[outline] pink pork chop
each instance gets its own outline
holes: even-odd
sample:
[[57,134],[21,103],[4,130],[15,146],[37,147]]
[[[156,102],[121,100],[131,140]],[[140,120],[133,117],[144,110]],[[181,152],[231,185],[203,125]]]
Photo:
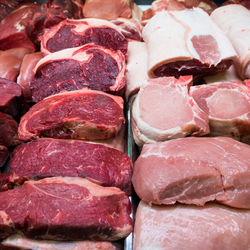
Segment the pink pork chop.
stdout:
[[141,88],[132,106],[133,130],[133,135],[136,143],[141,146],[145,143],[153,143],[157,141],[162,141],[192,135],[201,136],[209,133],[208,118],[206,114],[198,106],[188,92],[189,85],[192,85],[192,76],[184,76],[177,80],[173,77],[166,77],[148,80],[148,83],[145,87]]
[[238,208],[250,208],[250,163],[249,159],[250,153],[250,146],[227,137],[201,138],[189,137],[152,144],[144,145],[143,149],[135,164],[132,180],[136,192],[141,199],[147,202],[157,204],[173,204],[177,202],[188,204],[204,205],[206,202],[215,200],[230,206]]

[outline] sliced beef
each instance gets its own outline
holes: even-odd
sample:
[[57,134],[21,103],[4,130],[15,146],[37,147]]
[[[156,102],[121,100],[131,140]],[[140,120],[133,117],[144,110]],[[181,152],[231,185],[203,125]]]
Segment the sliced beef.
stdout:
[[4,30],[6,32],[1,32],[0,35],[0,50],[5,50],[13,48],[27,48],[33,51],[35,51],[35,47],[30,38],[27,31],[27,27],[34,14],[39,10],[40,4],[31,3],[29,4],[25,4],[13,11],[4,19],[0,22],[0,30]]
[[128,44],[128,55],[127,68],[126,77],[127,81],[126,88],[126,97],[127,99],[138,92],[140,88],[147,84],[147,52],[146,43],[142,42],[134,41],[130,41]]
[[250,210],[238,210],[215,204],[210,204],[203,208],[200,208],[192,206],[185,206],[181,205],[175,206],[150,206],[143,202],[141,202],[137,210],[135,223],[133,248],[134,250],[159,249],[175,249],[182,250],[191,249],[195,250],[206,249],[206,250],[219,249],[228,250],[249,249],[250,243],[249,235],[250,235]]
[[7,79],[11,81],[16,81],[17,79],[22,61],[25,55],[31,52],[31,50],[26,48],[14,48],[4,51],[0,51],[0,77],[3,78]]
[[105,2],[101,0],[85,0],[85,3],[83,7],[83,11],[84,17],[98,18],[110,20],[115,19],[119,17],[130,18],[132,14],[133,0],[105,0]]
[[15,247],[23,249],[23,248],[28,249],[45,250],[43,249],[50,250],[117,250],[120,248],[116,248],[116,244],[106,241],[71,241],[65,242],[61,241],[43,240],[38,240],[30,239],[20,235],[14,235],[9,237],[2,242],[2,245],[6,247]]
[[153,144],[144,145],[142,152],[140,156],[135,163],[134,171],[132,180],[136,192],[142,200],[156,204],[173,204],[177,202],[188,204],[204,205],[206,202],[215,200],[230,206],[240,208],[250,208],[250,186],[249,182],[250,174],[250,164],[249,160],[250,150],[250,146],[227,137],[203,138],[190,137]]
[[66,19],[44,33],[41,43],[41,51],[45,54],[47,54],[58,51],[63,49],[77,47],[84,45],[88,43],[92,43],[103,46],[106,48],[111,49],[116,51],[120,50],[125,56],[127,52],[127,41],[116,25],[108,21],[99,19],[82,19],[80,20]]
[[126,83],[125,73],[126,67],[124,55],[119,51],[112,51],[101,46],[92,44],[88,44],[83,46],[75,48],[67,49],[50,54],[45,57],[38,62],[35,69],[35,75],[34,80],[30,83],[30,87],[32,94],[32,101],[37,102],[51,95],[64,91],[70,91],[84,88],[88,88],[117,94],[121,94],[124,92]]
[[11,175],[6,179],[6,183],[3,186],[12,181],[20,183],[19,179],[38,179],[42,178],[59,176],[78,177],[85,177],[98,183],[104,186],[111,186],[120,188],[129,195],[131,194],[132,163],[130,159],[126,154],[114,149],[101,144],[72,140],[46,139],[44,138],[18,146],[14,151],[10,163]]
[[250,78],[250,25],[249,27],[250,19],[250,11],[246,8],[241,5],[236,4],[227,5],[222,7],[217,8],[211,15],[212,20],[217,24],[228,38],[232,44],[237,53],[237,60],[235,61],[235,65],[238,72],[242,79]]
[[118,26],[118,27],[123,35],[129,40],[133,40],[142,41],[142,27],[139,21],[136,19],[130,18],[132,19],[121,18],[117,18],[119,19],[112,20],[112,24],[113,23]]
[[4,145],[8,147],[16,145],[20,142],[19,141],[17,137],[17,133],[18,125],[17,123],[10,115],[0,112],[0,145]]
[[17,79],[17,83],[19,84],[22,90],[22,93],[26,101],[27,100],[31,100],[31,96],[30,83],[33,79],[35,74],[34,71],[34,69],[39,60],[43,58],[43,56],[41,52],[35,52],[37,53],[33,53],[25,55],[22,62],[20,70],[20,73]]
[[95,91],[84,89],[83,90],[67,92],[51,96],[36,104],[22,117],[19,126],[18,133],[20,139],[26,141],[34,138],[41,137],[81,139],[91,140],[104,139],[115,137],[124,122],[123,105],[123,100],[121,97],[115,96],[99,91]]
[[7,147],[3,146],[5,145],[0,145],[0,168],[3,167],[9,155],[9,151],[8,151]]
[[170,139],[193,135],[198,136],[209,134],[208,116],[199,107],[194,101],[194,99],[188,94],[188,85],[192,84],[192,76],[184,76],[179,79],[175,79],[174,77],[167,77],[148,80],[146,86],[141,89],[136,97],[132,107],[132,125],[134,138],[137,145],[141,146],[145,143],[153,143],[157,141],[164,141]]
[[19,85],[14,82],[8,80],[3,78],[0,78],[0,112],[8,113],[9,114],[13,116],[15,116],[19,113],[20,109],[19,100],[20,102],[21,94],[21,89]]
[[71,241],[88,239],[95,240],[107,240],[111,241],[120,239],[127,236],[132,230],[132,221],[130,217],[131,206],[129,199],[124,192],[117,188],[109,187],[102,187],[83,178],[61,177],[56,177],[52,178],[48,178],[38,181],[27,181],[23,185],[12,190],[0,193],[0,238],[4,238],[20,230],[25,236],[36,239],[63,240],[71,240]]
[[250,95],[249,88],[243,84],[239,82],[228,82],[224,81],[206,85],[200,85],[191,87],[190,93],[196,102],[203,111],[206,112],[209,118],[210,132],[210,136],[228,136],[242,141],[250,144]]
[[178,77],[182,75],[192,75],[198,77],[224,71],[232,64],[236,56],[236,53],[228,39],[214,23],[206,12],[199,8],[195,8],[178,11],[165,11],[157,13],[154,17],[149,20],[143,31],[143,38],[147,45],[148,53],[148,73],[150,77],[169,76],[173,76]]

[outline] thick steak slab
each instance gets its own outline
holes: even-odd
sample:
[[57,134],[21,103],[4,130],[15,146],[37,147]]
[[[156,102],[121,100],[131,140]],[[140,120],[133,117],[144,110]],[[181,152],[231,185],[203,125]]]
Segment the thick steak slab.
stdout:
[[250,245],[250,210],[244,210],[234,209],[215,204],[207,205],[203,208],[182,205],[174,206],[150,206],[143,202],[141,202],[137,210],[134,233],[134,250],[168,249],[174,249],[183,250],[190,249],[197,250],[204,249],[208,250],[217,249],[230,250],[249,249]]
[[20,230],[28,237],[39,239],[70,240],[83,240],[87,239],[96,240],[118,240],[128,235],[132,230],[132,221],[130,217],[131,206],[129,199],[124,192],[117,188],[109,187],[102,187],[85,179],[76,177],[55,177],[53,178],[48,178],[38,181],[28,181],[21,186],[15,189],[0,193],[0,238],[4,238]]
[[81,90],[61,93],[47,98],[33,106],[21,119],[18,130],[19,139],[26,141],[34,138],[41,137],[93,140],[110,138],[115,137],[124,122],[123,105],[123,100],[121,97],[115,96],[99,91],[85,89]]
[[84,88],[88,88],[122,95],[126,84],[125,71],[126,69],[125,58],[120,51],[112,51],[101,46],[92,44],[88,44],[80,47],[67,49],[50,54],[41,59],[37,64],[35,70],[35,75],[34,79],[30,84],[32,95],[32,101],[37,102],[49,96],[60,92],[76,90]]
[[114,149],[101,144],[84,142],[83,141],[71,140],[47,139],[44,138],[18,146],[14,151],[10,164],[10,166],[12,177],[8,177],[10,182],[15,181],[20,178],[29,179],[35,179],[58,176],[81,177],[85,177],[104,186],[111,186],[120,188],[129,195],[131,194],[132,163],[130,159],[126,154]]
[[230,206],[238,208],[250,208],[250,163],[249,159],[250,151],[250,146],[227,137],[203,138],[190,137],[153,144],[145,144],[141,154],[135,163],[132,181],[136,192],[142,200],[156,204],[173,204],[177,202],[188,204],[204,205],[206,202],[215,200]]

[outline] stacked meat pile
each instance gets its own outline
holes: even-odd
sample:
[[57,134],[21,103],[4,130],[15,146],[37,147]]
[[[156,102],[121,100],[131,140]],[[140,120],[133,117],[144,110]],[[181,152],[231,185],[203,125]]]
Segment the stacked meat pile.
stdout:
[[[156,0],[144,14],[133,1],[121,0],[104,1],[96,0],[51,0],[42,4],[25,1],[0,1],[0,28],[5,31],[0,34],[0,166],[3,170],[0,176],[0,239],[3,246],[37,249],[115,249],[121,247],[122,240],[132,232],[131,205],[132,184],[141,201],[137,209],[134,232],[134,249],[199,249],[250,249],[250,244],[250,180],[249,147],[250,137],[250,99],[249,84],[250,56],[249,52],[250,12],[244,6],[243,0],[219,8],[210,0]],[[126,102],[131,104],[131,121],[134,141],[142,151],[133,168],[131,160],[125,152],[125,132],[126,124],[124,113]]]

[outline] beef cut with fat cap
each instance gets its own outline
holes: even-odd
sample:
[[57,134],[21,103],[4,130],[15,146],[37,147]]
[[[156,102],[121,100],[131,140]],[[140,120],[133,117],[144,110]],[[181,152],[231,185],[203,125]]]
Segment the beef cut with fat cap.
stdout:
[[235,65],[238,72],[242,79],[250,78],[250,24],[249,26],[250,20],[250,11],[246,8],[240,5],[236,4],[232,4],[220,7],[213,11],[211,15],[212,20],[219,26],[224,33],[229,39],[237,53],[237,60],[235,61]]
[[20,110],[20,99],[22,94],[20,86],[14,82],[0,77],[0,112],[3,112],[11,115],[15,117],[16,116],[17,116]]
[[84,5],[83,8],[83,13],[84,17],[99,18],[110,20],[115,19],[119,17],[130,18],[132,14],[133,0],[104,0],[106,1],[98,0],[86,0]]
[[145,144],[139,157],[135,163],[132,181],[136,192],[141,199],[147,202],[157,204],[173,204],[177,202],[188,204],[204,205],[206,202],[215,200],[230,206],[238,208],[250,208],[250,164],[249,160],[250,150],[250,146],[227,137],[201,138],[190,137],[152,144]]
[[148,53],[148,74],[150,77],[171,76],[178,77],[182,75],[192,75],[198,77],[218,72],[225,71],[233,62],[236,57],[236,53],[228,39],[211,19],[206,12],[199,8],[195,8],[178,11],[166,11],[160,12],[150,19],[143,30],[143,38],[147,45]]
[[3,167],[9,155],[9,152],[6,146],[2,145],[0,145],[0,168]]
[[132,107],[132,126],[134,139],[137,145],[141,146],[145,143],[153,143],[157,141],[163,141],[171,139],[193,135],[199,136],[209,134],[208,118],[204,111],[202,111],[189,94],[188,89],[192,82],[192,76],[183,76],[178,79],[171,77],[165,77],[147,80],[146,86],[142,87],[136,97]]
[[3,190],[5,185],[8,186],[11,182],[15,183],[27,179],[37,179],[57,176],[84,177],[94,181],[101,185],[117,187],[124,191],[129,195],[131,194],[132,163],[130,159],[126,154],[114,149],[101,144],[86,142],[75,140],[64,140],[47,138],[43,138],[18,146],[14,151],[11,159],[10,166],[11,171],[6,174],[2,174],[2,177],[6,176],[5,181],[0,181]]
[[88,87],[88,88],[118,94],[123,94],[126,84],[125,72],[126,68],[125,59],[124,55],[119,51],[113,51],[98,45],[89,44],[79,47],[71,48],[49,54],[40,60],[37,64],[34,70],[36,75],[30,85],[32,96],[32,100],[36,102],[40,101],[46,97],[60,92],[80,89]]
[[0,247],[2,245],[1,244],[6,247],[15,247],[23,249],[23,248],[27,249],[44,250],[94,250],[118,250],[118,249],[114,243],[106,241],[91,241],[87,240],[83,241],[65,241],[67,242],[62,241],[42,240],[38,240],[30,239],[20,235],[13,235],[4,240],[0,243]]
[[202,208],[200,207],[180,205],[176,206],[150,206],[141,201],[137,209],[135,221],[133,249],[138,250],[165,249],[172,250],[176,249],[181,250],[191,249],[196,250],[204,249],[209,250],[219,249],[228,250],[246,250],[250,248],[250,211],[229,208],[221,205],[213,204],[209,204]]
[[107,240],[111,241],[118,240],[128,235],[132,230],[132,221],[130,217],[131,207],[129,199],[124,192],[117,188],[111,187],[102,187],[83,178],[73,177],[54,177],[45,179],[38,181],[27,181],[23,185],[12,190],[0,193],[0,238],[3,239],[20,230],[25,236],[36,239],[63,240],[83,240],[87,239],[94,240]]
[[240,82],[229,82],[225,81],[206,85],[200,85],[191,87],[190,93],[196,102],[202,110],[207,113],[209,118],[210,132],[210,136],[228,136],[237,139],[246,143],[250,143],[250,88],[246,86]]
[[57,25],[51,28],[46,30],[42,37],[41,42],[41,51],[46,55],[63,49],[77,47],[90,43],[96,44],[115,51],[120,50],[125,56],[127,52],[127,41],[124,35],[120,31],[118,27],[114,24],[108,21],[100,19],[90,18],[86,19],[73,20],[75,19],[67,19],[61,22]]
[[74,139],[93,140],[113,138],[118,132],[124,122],[123,105],[123,99],[118,96],[114,96],[100,91],[96,91],[85,89],[76,91],[66,92],[51,96],[37,103],[22,117],[19,124],[18,133],[20,139],[25,141],[39,137],[46,137],[66,139]]

